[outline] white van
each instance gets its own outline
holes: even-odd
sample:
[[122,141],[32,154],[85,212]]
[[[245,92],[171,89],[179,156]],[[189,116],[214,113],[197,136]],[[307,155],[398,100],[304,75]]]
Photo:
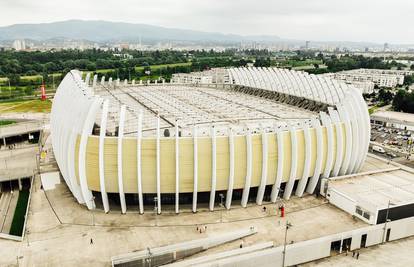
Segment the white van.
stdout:
[[383,153],[381,154],[385,153],[385,151],[382,147],[375,145],[373,147],[372,145],[372,150],[379,153]]

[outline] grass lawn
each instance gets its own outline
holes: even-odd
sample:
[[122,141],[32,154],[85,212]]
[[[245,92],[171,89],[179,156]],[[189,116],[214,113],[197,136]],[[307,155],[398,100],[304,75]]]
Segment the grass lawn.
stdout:
[[374,113],[379,107],[376,105],[371,107],[370,108],[369,106],[368,111],[370,115]]
[[9,234],[11,235],[18,236],[22,236],[23,226],[24,228],[25,217],[29,196],[29,190],[26,189],[19,192],[19,195],[16,207],[11,226]]
[[10,120],[0,120],[0,127],[3,126],[4,126],[16,123],[16,121]]
[[[169,67],[171,68],[181,66],[191,66],[192,63],[190,62],[186,62],[182,63],[176,63],[168,64],[154,65],[150,65],[151,71],[153,72],[163,68]],[[110,71],[112,71],[115,69],[99,69],[101,70],[96,70],[97,73],[106,73]],[[146,67],[142,66],[137,66],[139,67],[135,67],[136,71],[141,71]],[[87,72],[84,72],[84,74],[85,76]],[[90,71],[91,74],[94,72]]]
[[[28,81],[32,81],[40,83],[42,79],[42,75],[30,75],[26,76],[20,76],[21,80]],[[6,77],[0,77],[0,84],[7,85],[8,78]],[[57,77],[61,75],[60,73],[52,73],[54,74],[49,74],[49,76],[52,76]]]
[[[174,63],[168,64],[152,65],[148,66],[150,67],[152,72],[156,71],[163,68],[170,67],[187,66],[191,66],[192,62],[185,62],[183,63]],[[42,75],[32,75],[30,76],[21,76],[21,80],[28,81],[40,82],[42,78]],[[0,84],[7,86],[8,77],[0,77]],[[115,69],[99,69],[101,70],[96,70],[97,73],[106,73],[110,71],[113,71]],[[145,68],[143,66],[139,66],[135,68],[137,71],[141,71]],[[48,74],[56,77],[62,75],[59,73]],[[92,71],[83,71],[85,77],[87,72],[93,73]]]
[[49,113],[51,109],[51,104],[53,103],[49,100],[44,101],[38,100],[20,100],[18,101],[0,102],[0,113],[7,112],[24,112],[45,113]]

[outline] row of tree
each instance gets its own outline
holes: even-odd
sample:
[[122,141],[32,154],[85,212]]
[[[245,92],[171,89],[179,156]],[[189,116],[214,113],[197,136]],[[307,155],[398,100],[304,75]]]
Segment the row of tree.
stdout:
[[405,65],[394,61],[388,62],[384,62],[382,58],[376,57],[365,57],[361,55],[344,55],[346,56],[339,57],[333,56],[329,58],[323,58],[323,62],[327,67],[327,71],[332,72],[336,72],[346,70],[357,69],[361,68],[374,69],[390,69],[394,67],[401,68],[405,67]]
[[393,109],[396,111],[400,111],[410,113],[414,113],[414,92],[410,92],[402,89],[398,91],[394,97],[392,104]]

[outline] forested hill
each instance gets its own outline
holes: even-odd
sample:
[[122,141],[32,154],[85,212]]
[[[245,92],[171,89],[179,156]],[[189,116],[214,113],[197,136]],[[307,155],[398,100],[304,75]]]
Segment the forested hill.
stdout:
[[238,42],[242,40],[261,41],[274,41],[280,39],[276,36],[245,36],[230,34],[214,33],[180,29],[167,28],[143,24],[137,24],[118,22],[96,21],[70,20],[60,22],[36,24],[18,24],[4,27],[0,27],[0,40],[30,39],[37,40],[43,40],[57,38],[65,38],[79,40],[86,40],[98,42],[116,40],[137,40],[141,39],[147,41],[173,40],[182,41],[204,41],[227,42]]

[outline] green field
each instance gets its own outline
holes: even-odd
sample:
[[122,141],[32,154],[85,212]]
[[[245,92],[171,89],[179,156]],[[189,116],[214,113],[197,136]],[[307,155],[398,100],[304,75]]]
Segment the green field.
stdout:
[[10,120],[0,120],[0,127],[3,126],[4,126],[16,123],[16,121]]
[[[152,72],[155,72],[161,69],[169,67],[171,68],[178,67],[187,66],[191,66],[192,62],[186,62],[182,63],[163,64],[159,65],[151,65],[147,67],[150,67]],[[32,75],[28,76],[22,76],[20,77],[22,81],[31,81],[40,83],[42,79],[42,75]],[[9,88],[7,83],[8,79],[7,77],[0,77],[0,85],[2,84],[3,85],[0,89],[4,91],[4,90]],[[96,70],[95,72],[98,73],[104,74],[111,71],[113,71],[116,69],[99,69],[101,70]],[[134,68],[137,71],[143,71],[145,67],[146,66],[139,66]],[[62,74],[58,73],[53,73],[55,74],[49,74],[55,76],[53,77],[58,77]],[[83,71],[84,75],[86,75],[86,73],[95,73],[92,71]],[[11,86],[12,90],[18,87],[15,86]]]
[[[160,69],[170,67],[170,68],[182,66],[191,66],[192,63],[190,62],[186,62],[182,63],[175,63],[169,64],[153,65],[147,66],[151,68],[151,71],[156,71]],[[114,69],[102,69],[94,71],[97,73],[106,73],[112,71],[114,71]],[[140,71],[144,70],[145,66],[137,66],[139,67],[135,67],[136,72],[137,71]],[[86,71],[88,72],[83,72],[86,73],[95,73],[92,71]]]
[[19,192],[19,195],[16,207],[11,226],[9,234],[11,235],[18,236],[22,236],[22,234],[24,226],[26,211],[28,203],[29,195],[30,194],[29,190],[26,189]]
[[24,112],[43,113],[49,113],[51,109],[51,104],[53,103],[49,100],[44,101],[38,100],[16,100],[18,101],[14,101],[0,102],[0,113]]
[[[40,84],[42,80],[42,75],[27,75],[25,76],[20,76],[20,79],[23,81],[29,81],[38,82]],[[0,84],[7,85],[8,78],[6,77],[0,77]],[[54,74],[49,74],[49,76],[59,77],[62,74],[58,73],[52,73]]]

